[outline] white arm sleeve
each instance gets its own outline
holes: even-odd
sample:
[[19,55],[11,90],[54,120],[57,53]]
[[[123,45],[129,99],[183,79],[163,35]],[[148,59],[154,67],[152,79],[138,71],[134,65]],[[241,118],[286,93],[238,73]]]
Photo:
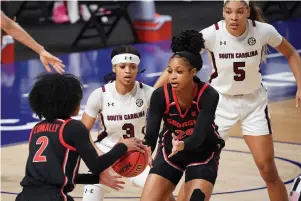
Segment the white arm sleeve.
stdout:
[[147,107],[151,106],[150,105],[150,102],[151,96],[153,92],[155,89],[152,87],[148,85],[144,84],[143,83],[143,87],[145,95],[145,96],[147,103]]
[[261,45],[265,45],[267,44],[273,47],[277,47],[282,41],[282,37],[279,33],[272,25],[265,23],[258,23],[259,27],[258,26],[259,37],[262,39],[260,40],[264,43]]
[[94,90],[90,95],[87,102],[85,109],[85,113],[89,115],[90,117],[95,118],[97,117],[98,113],[98,112],[102,110],[102,98],[103,92],[101,88],[97,88],[99,89]]
[[209,27],[204,29],[201,31],[199,31],[203,34],[203,38],[205,41],[205,48],[211,52],[213,52],[214,48],[215,48],[216,40],[216,31],[218,30],[216,30],[214,25],[213,25]]

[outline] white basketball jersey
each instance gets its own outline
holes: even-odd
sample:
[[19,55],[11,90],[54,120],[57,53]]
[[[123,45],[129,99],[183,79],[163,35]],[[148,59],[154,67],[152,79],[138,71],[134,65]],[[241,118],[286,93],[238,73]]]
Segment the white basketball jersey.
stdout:
[[259,88],[262,80],[260,69],[260,64],[262,60],[262,51],[264,46],[258,33],[257,22],[248,20],[247,29],[243,35],[239,37],[232,36],[226,29],[224,20],[223,20],[215,24],[216,37],[215,46],[211,53],[213,66],[215,71],[210,77],[211,84],[215,89],[221,93],[232,95],[252,93]]
[[144,138],[143,130],[146,124],[146,117],[150,99],[151,93],[153,92],[153,88],[136,81],[135,86],[131,92],[123,96],[119,94],[116,90],[115,86],[115,82],[107,84],[102,87],[103,94],[102,95],[102,108],[101,112],[102,122],[102,130],[107,132],[108,136],[103,139],[101,143],[111,147],[115,145],[119,140],[120,138],[124,138],[135,137],[140,139]]

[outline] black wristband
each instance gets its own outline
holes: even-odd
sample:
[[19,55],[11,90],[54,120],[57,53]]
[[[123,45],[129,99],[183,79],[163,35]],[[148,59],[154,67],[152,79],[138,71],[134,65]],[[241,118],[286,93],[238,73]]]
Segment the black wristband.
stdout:
[[75,180],[75,183],[78,184],[99,184],[99,175],[91,174],[78,174]]

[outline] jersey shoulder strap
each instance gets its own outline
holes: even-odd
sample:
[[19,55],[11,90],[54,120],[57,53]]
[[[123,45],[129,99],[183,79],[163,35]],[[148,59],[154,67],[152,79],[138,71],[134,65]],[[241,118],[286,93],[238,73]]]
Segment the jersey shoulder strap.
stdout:
[[204,84],[199,91],[197,99],[197,107],[198,111],[200,111],[199,104],[199,102],[204,92],[209,85],[208,83],[204,83]]
[[168,84],[166,84],[162,87],[164,87],[164,91],[165,101],[166,106],[165,109],[166,107],[164,114],[167,114],[169,112],[170,104],[170,97],[168,88]]

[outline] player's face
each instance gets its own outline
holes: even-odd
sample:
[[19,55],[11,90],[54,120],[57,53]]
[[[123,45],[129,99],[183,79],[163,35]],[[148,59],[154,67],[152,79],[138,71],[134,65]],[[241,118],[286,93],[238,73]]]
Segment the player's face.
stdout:
[[170,81],[172,87],[176,90],[181,90],[187,87],[192,81],[193,83],[193,76],[197,75],[196,74],[196,69],[191,67],[183,58],[174,57],[169,60],[169,64],[167,68],[167,70],[169,77],[169,83]]
[[138,67],[136,64],[132,63],[119,63],[121,64],[117,64],[113,67],[113,71],[115,71],[116,75],[116,81],[122,82],[121,83],[126,86],[133,84],[133,83],[136,79],[136,76],[138,71]]
[[244,32],[246,28],[247,18],[248,18],[250,14],[250,10],[246,3],[245,2],[237,1],[230,1],[226,3],[223,9],[223,15],[226,22],[227,29],[229,30],[229,29],[233,31],[234,32],[241,32],[241,34],[244,33]]

